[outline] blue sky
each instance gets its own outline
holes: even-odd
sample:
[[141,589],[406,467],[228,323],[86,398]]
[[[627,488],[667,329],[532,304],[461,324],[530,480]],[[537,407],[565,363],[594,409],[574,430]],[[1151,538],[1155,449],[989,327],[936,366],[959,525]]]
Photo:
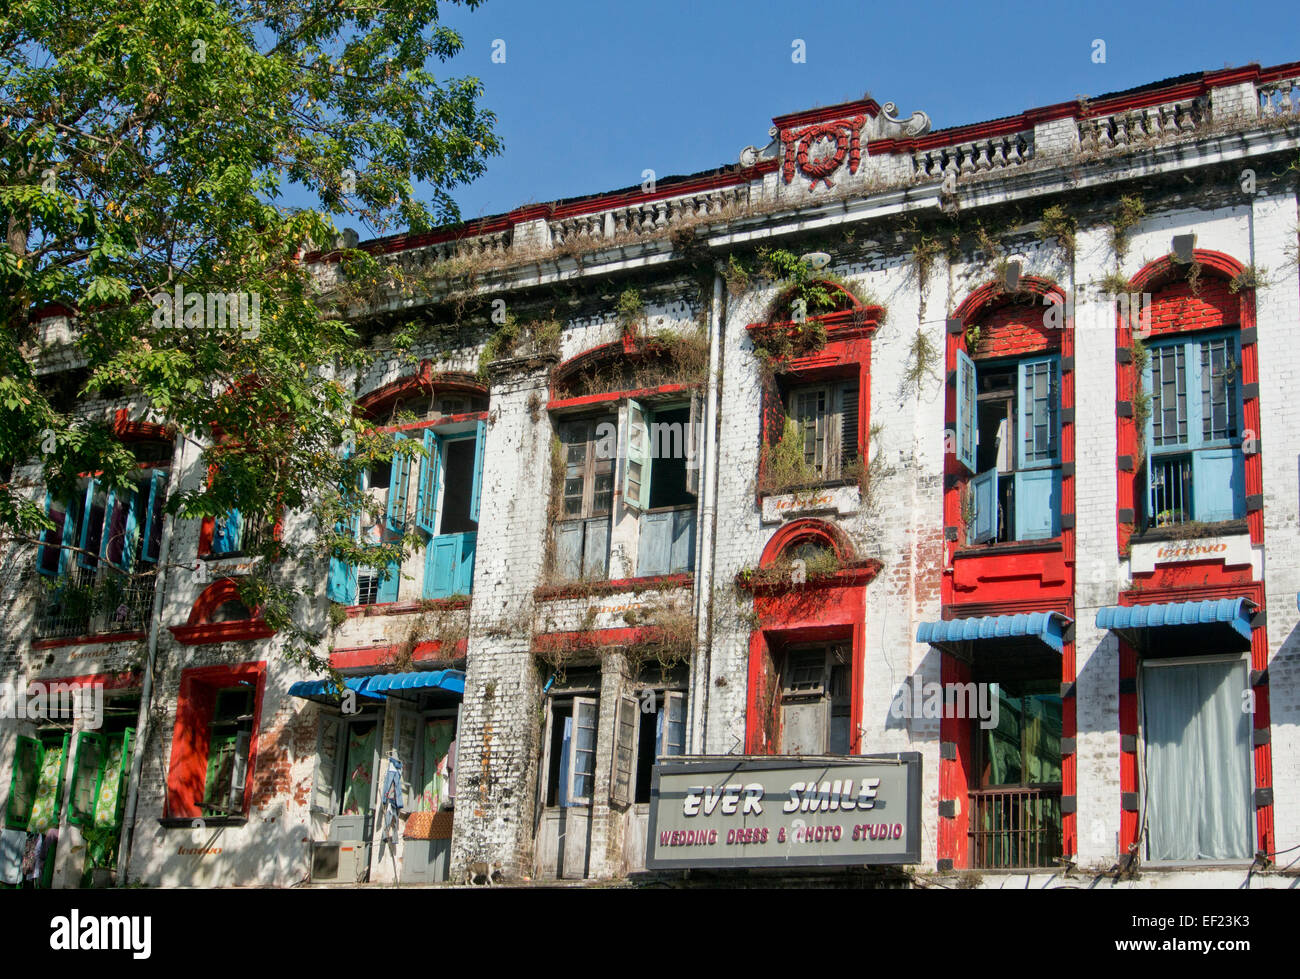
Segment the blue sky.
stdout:
[[[443,19],[463,33],[467,48],[441,70],[450,75],[477,75],[485,83],[484,105],[496,112],[506,152],[490,161],[487,175],[453,193],[467,219],[519,206],[637,184],[648,167],[661,178],[734,163],[744,145],[764,145],[773,115],[854,99],[869,91],[878,102],[895,101],[904,116],[919,108],[929,113],[935,128],[988,119],[1088,94],[1097,95],[1192,71],[1300,60],[1300,12],[1294,3],[1260,0],[1244,5],[1154,0],[1057,4],[1021,2],[880,4],[864,2],[718,2],[659,0],[653,3],[489,0],[474,11],[445,5]],[[806,42],[806,64],[792,63],[793,40]],[[1093,39],[1106,41],[1106,63],[1092,61]],[[493,41],[505,41],[505,64],[492,63]]]

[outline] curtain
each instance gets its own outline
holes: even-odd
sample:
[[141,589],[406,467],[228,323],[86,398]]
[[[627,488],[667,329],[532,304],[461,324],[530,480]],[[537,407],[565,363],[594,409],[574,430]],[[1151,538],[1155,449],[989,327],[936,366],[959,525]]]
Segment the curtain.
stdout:
[[373,776],[374,749],[377,724],[371,723],[364,725],[351,725],[348,730],[347,750],[342,815],[358,814],[370,811],[371,787]]
[[63,771],[63,764],[64,747],[46,747],[42,768],[38,780],[35,797],[27,830],[32,833],[40,833],[58,826],[60,813],[58,804],[61,794],[61,778]]
[[454,720],[449,718],[426,721],[423,732],[422,761],[419,797],[415,801],[414,811],[437,811],[446,795],[448,787],[447,766],[447,755],[454,736]]
[[1250,859],[1252,846],[1250,792],[1250,715],[1242,709],[1245,683],[1241,661],[1172,666],[1146,666],[1143,673],[1146,758],[1146,806],[1151,861],[1231,859]]

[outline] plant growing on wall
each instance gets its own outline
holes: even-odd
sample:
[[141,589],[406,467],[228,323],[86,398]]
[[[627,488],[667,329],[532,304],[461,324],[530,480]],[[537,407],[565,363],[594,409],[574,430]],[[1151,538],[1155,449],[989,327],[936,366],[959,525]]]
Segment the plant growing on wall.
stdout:
[[1140,197],[1133,195],[1125,195],[1120,198],[1110,224],[1110,236],[1112,248],[1117,260],[1122,262],[1126,254],[1132,229],[1137,226],[1146,215],[1145,204]]
[[909,347],[908,359],[900,379],[899,396],[906,397],[909,392],[915,396],[921,395],[923,383],[927,379],[940,380],[934,369],[939,362],[939,354],[927,334],[919,327]]
[[1044,208],[1039,225],[1039,240],[1054,239],[1071,259],[1074,255],[1076,246],[1077,219],[1067,211],[1063,205],[1058,204]]

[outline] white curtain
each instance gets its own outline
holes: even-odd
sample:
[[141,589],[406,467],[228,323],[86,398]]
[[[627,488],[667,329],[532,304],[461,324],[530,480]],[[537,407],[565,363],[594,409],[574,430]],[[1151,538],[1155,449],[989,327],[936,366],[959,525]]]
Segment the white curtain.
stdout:
[[1149,860],[1158,861],[1248,859],[1252,856],[1250,714],[1243,709],[1244,667],[1241,661],[1144,667],[1143,679]]

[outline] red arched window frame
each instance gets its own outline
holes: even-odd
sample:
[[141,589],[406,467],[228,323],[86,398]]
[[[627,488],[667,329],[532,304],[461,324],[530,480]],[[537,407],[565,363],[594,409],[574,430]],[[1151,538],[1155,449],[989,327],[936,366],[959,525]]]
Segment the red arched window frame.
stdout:
[[211,584],[199,595],[191,609],[186,625],[168,627],[176,640],[187,645],[204,645],[224,642],[263,639],[272,636],[274,632],[261,616],[261,609],[250,610],[250,616],[245,619],[223,622],[212,622],[212,615],[223,604],[233,601],[242,602],[235,579],[221,578]]

